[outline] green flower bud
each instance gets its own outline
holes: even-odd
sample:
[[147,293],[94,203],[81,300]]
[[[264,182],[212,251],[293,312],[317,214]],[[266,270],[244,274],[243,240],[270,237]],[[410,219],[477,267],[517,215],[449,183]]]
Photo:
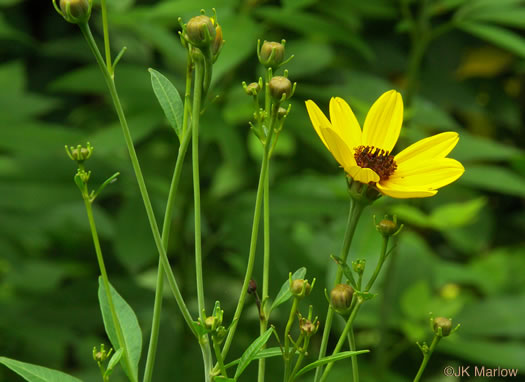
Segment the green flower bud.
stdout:
[[209,47],[213,44],[216,36],[216,30],[212,20],[210,17],[203,15],[199,15],[189,20],[186,26],[186,34],[188,42],[195,46],[200,48]]
[[292,280],[290,289],[293,295],[297,297],[301,297],[307,296],[309,295],[311,291],[311,287],[310,283],[306,280],[302,279],[295,279],[297,280]]
[[342,313],[346,312],[350,308],[354,291],[350,285],[346,284],[337,284],[330,293],[330,301],[332,306],[337,312]]
[[60,9],[57,8],[54,0],[54,5],[57,10],[64,18],[67,21],[74,24],[87,23],[90,19],[92,4],[92,0],[60,0]]
[[272,42],[264,41],[259,53],[259,60],[261,64],[268,68],[270,67],[274,69],[278,68],[284,59],[285,52],[285,48],[283,44],[278,42]]
[[382,219],[377,226],[378,231],[384,235],[389,236],[393,234],[397,231],[397,225],[394,221],[387,219]]
[[260,90],[260,87],[258,83],[254,82],[253,82],[248,85],[244,87],[244,89],[247,95],[253,96],[257,95]]
[[282,107],[279,107],[278,112],[278,119],[281,120],[288,115],[288,110]]
[[67,155],[73,160],[80,164],[91,157],[92,154],[94,149],[90,144],[89,141],[86,146],[87,147],[84,147],[80,145],[68,147],[67,144],[65,147]]
[[214,330],[216,325],[217,321],[216,317],[212,316],[210,316],[205,319],[205,325],[206,329],[210,330]]
[[[448,336],[451,332],[452,328],[452,321],[449,319],[442,317],[436,317],[433,322],[433,329],[435,333],[435,334],[440,335],[444,337]],[[441,328],[441,332],[440,334],[440,330]]]
[[281,76],[275,76],[270,80],[269,84],[270,92],[273,98],[278,101],[281,101],[284,95],[284,99],[288,99],[291,96],[293,87],[291,82],[288,78]]

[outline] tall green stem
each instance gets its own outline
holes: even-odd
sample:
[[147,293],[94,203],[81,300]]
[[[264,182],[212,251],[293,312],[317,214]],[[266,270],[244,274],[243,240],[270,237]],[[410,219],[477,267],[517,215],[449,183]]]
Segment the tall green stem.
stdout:
[[[188,97],[189,98],[191,91],[191,59],[188,59],[186,75],[186,90],[183,119],[183,137],[179,149],[174,171],[172,178],[164,218],[162,230],[162,243],[166,253],[169,241],[169,235],[178,187],[182,171],[184,161],[191,136],[191,130],[187,128],[190,110]],[[162,308],[164,285],[164,271],[161,260],[159,259],[152,323],[149,345],[143,382],[151,382],[156,355],[160,325],[160,321]]]
[[264,149],[261,168],[258,185],[252,227],[250,246],[248,258],[248,262],[244,279],[237,306],[234,315],[231,326],[224,344],[222,352],[223,359],[225,359],[231,345],[241,315],[243,310],[249,284],[252,276],[255,260],[255,256],[257,245],[260,218],[264,192],[264,185],[268,172],[271,142],[277,117],[278,104],[272,112],[272,118],[270,123],[268,135]]
[[[123,349],[122,361],[127,365],[128,370],[132,370],[132,363],[129,357],[129,351],[126,345],[121,325],[117,315],[111,293],[109,281],[103,258],[102,252],[96,227],[93,215],[91,202],[87,193],[84,191],[83,196],[94,245],[98,263],[100,270],[104,288],[106,295],[112,318],[113,324],[115,328],[120,348]],[[127,375],[132,382],[137,382],[133,375]]]
[[[366,204],[360,203],[353,199],[350,200],[350,208],[347,225],[342,248],[340,258],[346,263],[354,233],[360,216]],[[324,328],[319,355],[319,360],[325,356],[332,324],[334,313],[333,307],[329,306]],[[343,275],[342,267],[338,267],[334,283],[334,286],[341,282]],[[322,372],[323,367],[318,367],[316,371],[314,382],[318,382]]]
[[386,258],[387,249],[388,245],[389,237],[391,236],[383,236],[382,246],[381,250],[380,257],[377,264],[373,274],[369,280],[364,291],[367,292],[370,290],[377,278],[381,270],[383,265]]
[[290,376],[291,360],[293,352],[290,352],[289,346],[290,344],[290,340],[289,336],[296,314],[299,301],[299,297],[294,297],[287,324],[285,328],[284,337],[284,349],[283,354],[285,366],[284,375],[284,382],[287,382]]
[[113,77],[106,66],[94,39],[88,24],[78,24],[102,72],[115,107],[121,126],[125,141],[127,147],[148,218],[149,223],[153,234],[154,241],[167,277],[169,286],[177,302],[179,308],[188,326],[197,338],[197,334],[192,324],[193,320],[182,296],[165,251],[163,247],[160,232],[155,217],[140,165],[138,159],[132,140],[131,135],[119,97],[115,85]]
[[[357,356],[352,356],[351,359],[352,364],[352,368],[353,382],[359,382],[359,370],[358,365]],[[356,351],[355,338],[354,334],[353,327],[351,327],[348,333],[348,339],[350,351]]]
[[111,55],[110,43],[109,39],[108,20],[107,11],[106,0],[101,0],[101,8],[103,28],[104,42],[106,62],[107,67],[112,79],[114,74],[113,69]]
[[[269,176],[266,176],[264,183],[263,217],[263,233],[264,237],[263,241],[264,245],[263,254],[263,269],[262,292],[262,310],[260,320],[260,336],[266,331],[269,319],[266,315],[266,311],[265,307],[269,297],[269,282],[270,260],[270,215],[269,182]],[[265,378],[265,370],[266,358],[260,358],[258,368],[258,382],[264,382]],[[269,86],[265,86],[265,92],[267,93],[265,97],[265,111],[268,116],[271,112],[271,108],[269,90]],[[271,70],[267,70],[266,85],[270,82],[272,74]],[[272,142],[268,140],[264,143],[271,146]],[[263,347],[263,350],[266,346],[266,343]]]
[[[348,319],[342,334],[341,335],[337,344],[333,351],[332,355],[338,354],[346,340],[346,338],[352,327],[353,322],[361,305],[363,301],[359,297],[354,307],[350,316]],[[320,379],[321,382],[324,382],[332,368],[334,363],[330,362],[326,367]]]
[[441,338],[442,337],[436,334],[434,337],[430,347],[428,349],[425,354],[420,367],[416,376],[413,381],[414,382],[419,382],[428,363],[435,349]]
[[194,199],[195,246],[196,282],[197,288],[198,306],[201,322],[205,322],[206,317],[202,269],[202,252],[201,229],[201,214],[200,191],[199,158],[199,154],[198,150],[199,144],[199,127],[201,108],[201,101],[203,88],[204,68],[203,56],[197,53],[194,60],[195,64],[195,77],[193,98],[192,133],[192,161],[193,177]]

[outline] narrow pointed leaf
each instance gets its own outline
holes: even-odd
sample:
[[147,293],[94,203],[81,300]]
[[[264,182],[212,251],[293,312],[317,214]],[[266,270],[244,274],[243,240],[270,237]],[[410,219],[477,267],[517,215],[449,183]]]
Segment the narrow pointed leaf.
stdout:
[[4,357],[0,357],[0,362],[29,382],[83,382],[79,379],[59,371],[40,366],[19,361]]
[[[283,284],[277,296],[273,302],[270,311],[273,311],[277,307],[285,302],[290,299],[292,295],[290,289],[289,280],[286,280]],[[305,278],[306,272],[306,268],[301,266],[292,276],[292,280],[301,279]]]
[[182,134],[183,128],[182,123],[184,106],[180,96],[176,88],[167,78],[157,71],[150,68],[149,71],[151,75],[151,81],[154,92],[163,110],[168,121],[175,131],[180,141],[182,138]]
[[490,42],[515,54],[523,58],[525,57],[525,39],[513,31],[498,26],[474,22],[462,22],[458,24],[461,29],[477,37]]
[[[138,365],[140,358],[142,347],[142,333],[136,315],[129,305],[110,284],[112,298],[120,324],[122,328],[125,344],[128,355],[121,358],[121,364],[126,374],[133,381],[138,381]],[[112,317],[110,308],[108,304],[106,293],[104,289],[102,278],[99,276],[99,285],[98,294],[100,306],[106,332],[114,349],[116,350],[120,349],[119,343]],[[125,359],[129,357],[129,364]]]
[[[255,355],[254,359],[271,358],[271,357],[280,356],[282,355],[282,351],[280,347],[273,347],[271,348],[267,348],[260,351]],[[238,364],[239,364],[240,360],[240,358],[239,358],[225,365],[226,370],[227,369]]]
[[257,354],[266,343],[269,339],[274,329],[270,328],[255,340],[252,343],[246,350],[241,357],[235,374],[234,379],[237,380],[238,378],[250,363],[255,359]]
[[364,354],[369,352],[369,350],[361,350],[359,351],[347,351],[339,353],[338,354],[322,358],[314,362],[307,365],[298,371],[295,377],[297,377],[310,371],[315,369],[320,366],[333,362],[348,358],[354,355]]

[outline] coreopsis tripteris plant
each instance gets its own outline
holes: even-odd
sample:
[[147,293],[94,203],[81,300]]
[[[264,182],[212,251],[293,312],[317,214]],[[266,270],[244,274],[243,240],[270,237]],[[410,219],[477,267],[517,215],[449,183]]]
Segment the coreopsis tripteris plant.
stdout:
[[330,102],[330,121],[312,100],[306,101],[306,106],[313,125],[321,140],[337,161],[343,168],[349,177],[356,181],[373,186],[383,194],[396,198],[421,198],[435,195],[438,189],[458,179],[464,173],[464,168],[460,162],[446,157],[458,142],[458,134],[454,132],[446,132],[423,139],[411,145],[394,156],[391,153],[399,137],[403,120],[403,103],[401,95],[392,89],[379,97],[368,112],[362,130],[349,105],[341,98],[332,98]]

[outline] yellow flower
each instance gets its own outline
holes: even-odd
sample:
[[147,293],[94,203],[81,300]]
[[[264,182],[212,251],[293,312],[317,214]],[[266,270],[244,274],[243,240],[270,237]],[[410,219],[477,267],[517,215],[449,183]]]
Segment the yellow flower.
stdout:
[[330,121],[312,100],[306,101],[306,106],[314,128],[324,144],[348,175],[354,180],[375,187],[383,194],[396,198],[420,198],[434,196],[438,189],[458,179],[464,173],[464,168],[460,162],[446,157],[458,142],[458,134],[454,132],[446,132],[423,139],[413,144],[394,156],[391,153],[399,137],[403,119],[403,103],[401,95],[394,89],[383,94],[373,105],[368,113],[362,130],[349,105],[341,98],[332,98],[330,102]]

